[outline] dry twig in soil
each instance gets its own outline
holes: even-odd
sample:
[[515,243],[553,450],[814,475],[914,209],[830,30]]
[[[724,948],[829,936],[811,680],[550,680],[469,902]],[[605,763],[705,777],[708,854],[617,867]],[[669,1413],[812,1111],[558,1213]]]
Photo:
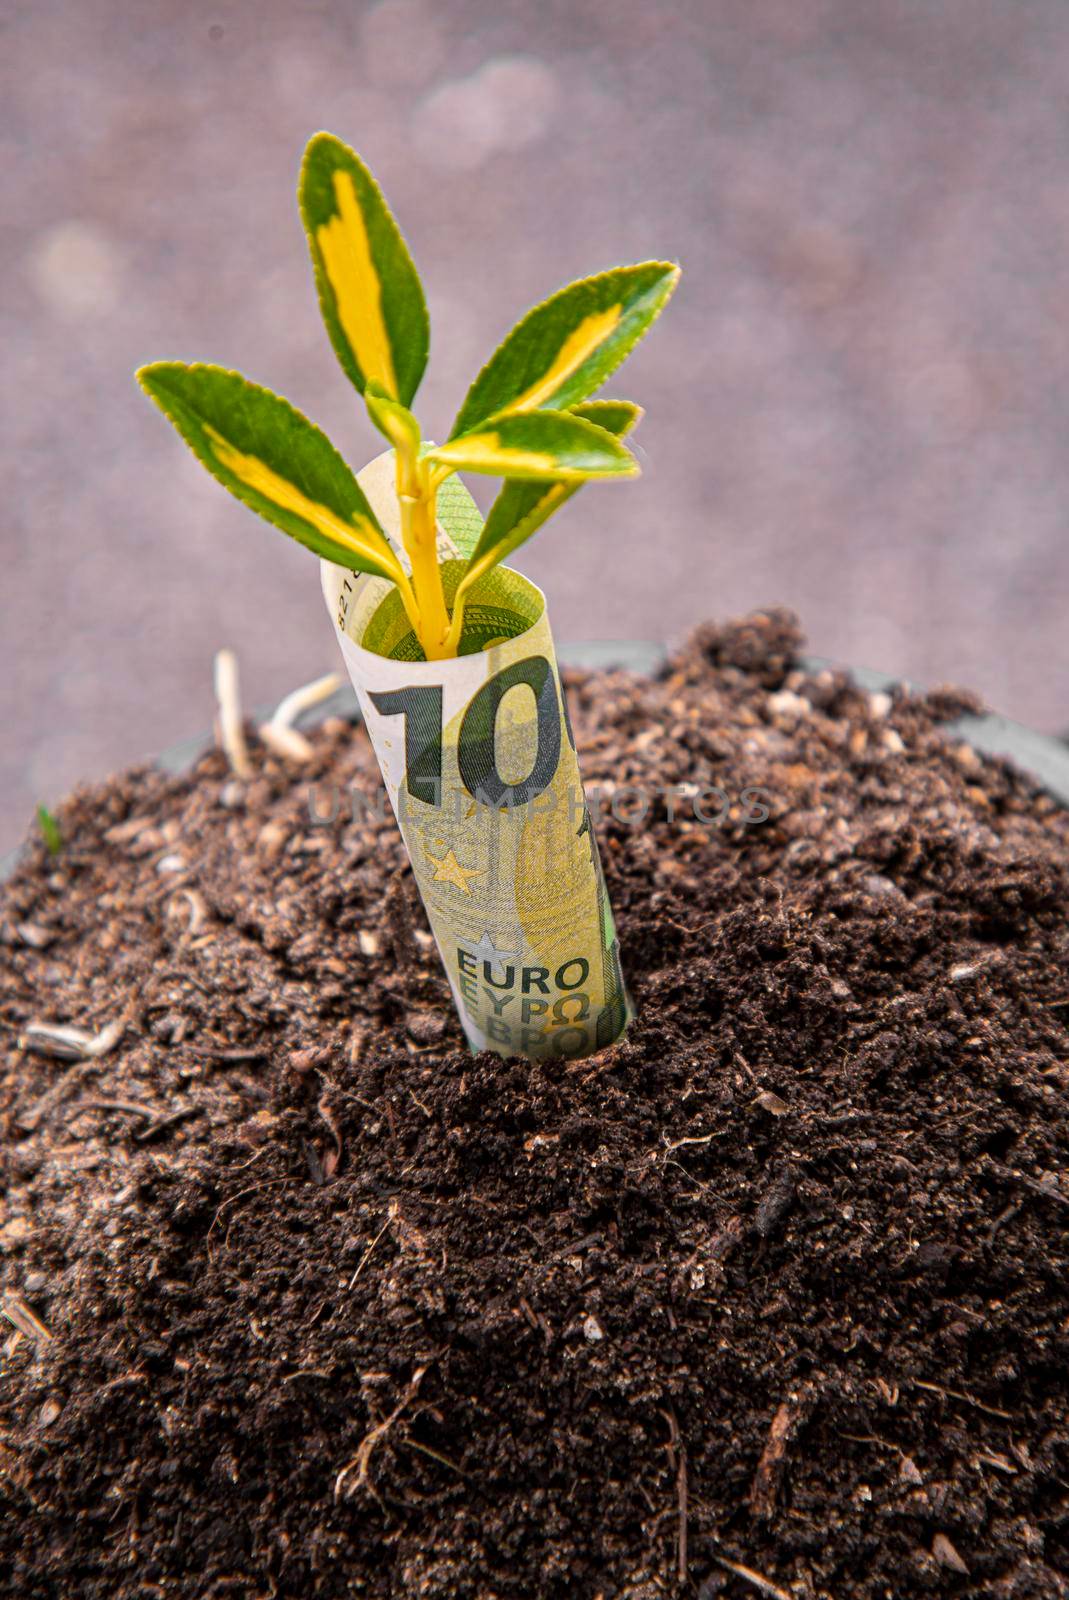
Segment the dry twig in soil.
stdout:
[[771,1597],[775,1600],[793,1600],[789,1593],[755,1570],[743,1564],[729,1559],[715,1552],[713,1558],[724,1567],[738,1576],[762,1593]]
[[218,727],[219,739],[234,774],[239,780],[248,781],[253,776],[253,770],[246,743],[240,701],[238,670],[236,656],[231,649],[222,649],[216,655],[214,665],[214,684],[218,707]]
[[298,717],[336,692],[342,681],[338,674],[328,674],[291,692],[281,701],[270,719],[259,727],[259,733],[264,743],[277,755],[303,764],[312,758],[313,748],[309,740],[293,726]]
[[24,1337],[49,1342],[54,1336],[44,1323],[32,1310],[21,1296],[9,1291],[5,1293],[0,1303],[0,1312]]
[[771,1424],[768,1437],[754,1476],[750,1498],[751,1513],[755,1518],[766,1519],[772,1516],[785,1462],[786,1449],[811,1410],[813,1396],[807,1388],[798,1393],[793,1393],[778,1407]]

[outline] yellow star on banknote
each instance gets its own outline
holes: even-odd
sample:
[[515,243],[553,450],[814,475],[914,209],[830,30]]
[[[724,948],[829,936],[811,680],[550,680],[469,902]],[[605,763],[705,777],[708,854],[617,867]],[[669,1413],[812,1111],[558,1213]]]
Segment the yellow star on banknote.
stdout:
[[439,858],[426,851],[429,860],[435,863],[436,869],[433,875],[434,880],[450,883],[457,887],[470,896],[472,891],[467,880],[472,877],[485,875],[481,869],[466,869],[459,862],[451,847],[443,858]]

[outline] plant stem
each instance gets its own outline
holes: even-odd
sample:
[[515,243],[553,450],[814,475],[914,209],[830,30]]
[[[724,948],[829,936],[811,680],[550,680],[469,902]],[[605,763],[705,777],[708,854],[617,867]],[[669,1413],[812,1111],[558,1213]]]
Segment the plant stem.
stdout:
[[467,596],[465,583],[463,579],[455,594],[452,616],[445,642],[445,655],[451,658],[457,655],[462,632],[464,615]]
[[421,628],[420,615],[411,583],[403,568],[399,567],[398,575],[394,581],[399,591],[406,614],[417,637],[421,638]]
[[483,555],[480,560],[470,562],[465,571],[455,592],[451,624],[446,643],[447,654],[453,657],[457,653],[461,636],[466,605],[469,593],[477,583],[497,562],[496,554],[492,551]]
[[[428,660],[444,659],[449,653],[446,642],[450,628],[437,552],[436,483],[432,481],[426,465],[411,452],[397,449],[397,490],[401,513],[402,540],[411,564],[411,596],[416,615],[416,631]],[[413,617],[406,600],[406,611]]]

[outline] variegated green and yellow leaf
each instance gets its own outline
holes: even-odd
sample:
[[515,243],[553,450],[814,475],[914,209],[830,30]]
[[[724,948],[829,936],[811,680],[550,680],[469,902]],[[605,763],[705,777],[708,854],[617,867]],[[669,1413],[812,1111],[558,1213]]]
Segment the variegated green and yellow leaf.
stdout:
[[654,261],[611,270],[569,285],[530,311],[515,327],[476,378],[455,421],[450,438],[472,433],[494,417],[532,412],[544,407],[561,410],[585,399],[603,384],[653,323],[677,284],[680,268],[670,263]]
[[578,482],[593,478],[637,476],[640,468],[632,455],[608,430],[569,412],[541,411],[497,417],[483,427],[441,445],[427,448],[427,459],[451,470],[469,471],[526,480],[550,478]]
[[138,380],[209,472],[243,503],[320,556],[354,570],[397,579],[400,566],[353,474],[325,435],[281,397],[228,370],[210,365],[160,362],[139,369]]
[[643,416],[643,408],[630,401],[607,399],[596,399],[569,406],[569,414],[594,423],[610,432],[616,439],[624,439],[634,428]]
[[[497,564],[505,560],[582,487],[582,482],[507,479],[490,509],[463,580],[465,590]],[[571,409],[571,414],[598,425],[619,439],[627,435],[642,417],[641,407],[625,401],[601,400],[585,402]]]
[[299,187],[299,205],[310,245],[320,303],[328,334],[344,371],[362,394],[368,381],[373,379],[389,397],[409,406],[421,381],[429,351],[429,321],[421,283],[407,246],[373,176],[354,151],[331,134],[315,134],[305,152]]

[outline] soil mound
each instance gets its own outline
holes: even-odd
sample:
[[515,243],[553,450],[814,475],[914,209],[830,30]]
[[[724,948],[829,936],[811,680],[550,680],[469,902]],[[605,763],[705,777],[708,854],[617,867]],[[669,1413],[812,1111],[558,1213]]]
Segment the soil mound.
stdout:
[[[239,786],[214,752],[181,780],[145,768],[77,794],[61,809],[62,852],[36,845],[0,896],[4,1208],[0,1223],[7,1336],[0,1382],[0,1565],[5,1593],[27,1597],[417,1597],[504,1600],[956,1595],[1045,1598],[1069,1593],[1069,1479],[1066,1102],[1069,1085],[1069,816],[1008,766],[981,758],[939,731],[968,697],[865,694],[838,674],[801,671],[794,620],[772,612],[697,633],[655,681],[612,672],[569,677],[572,714],[587,784],[607,797],[598,831],[638,1018],[624,1042],[588,1060],[524,1064],[466,1052],[391,820],[334,808],[338,790],[378,805],[379,781],[364,733],[334,722],[315,733],[312,765],[295,768],[254,745],[255,780]],[[31,1024],[78,1026],[99,1037],[95,1055],[34,1032]]]

